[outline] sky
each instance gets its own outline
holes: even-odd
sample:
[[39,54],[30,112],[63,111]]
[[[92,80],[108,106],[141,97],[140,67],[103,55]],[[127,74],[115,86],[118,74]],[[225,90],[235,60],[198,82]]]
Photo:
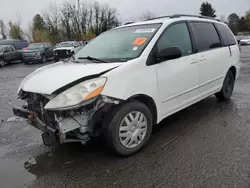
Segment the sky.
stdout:
[[[205,0],[97,0],[101,3],[105,3],[117,9],[119,13],[119,16],[123,22],[131,21],[139,17],[143,12],[148,11],[154,13],[154,15],[158,16],[176,14],[198,14],[201,3]],[[75,3],[77,0],[0,0],[0,19],[4,20],[6,24],[10,20],[16,21],[19,14],[21,19],[21,25],[26,28],[31,22],[34,15],[41,12],[48,7],[51,2],[55,2],[59,4],[65,1],[71,1]],[[207,0],[216,10],[216,14],[219,19],[223,15],[227,18],[230,13],[236,13],[240,16],[243,16],[246,11],[250,9],[250,0],[239,0],[235,1],[223,0]]]

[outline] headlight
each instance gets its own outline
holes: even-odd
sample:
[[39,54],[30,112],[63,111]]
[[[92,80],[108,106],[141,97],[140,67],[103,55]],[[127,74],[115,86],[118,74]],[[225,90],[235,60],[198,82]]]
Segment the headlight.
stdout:
[[42,54],[39,52],[35,52],[35,56],[40,56]]
[[45,107],[45,109],[68,109],[73,108],[78,106],[83,102],[99,95],[104,87],[104,86],[106,82],[106,78],[104,77],[99,77],[101,78],[92,79],[81,83],[74,86],[58,95],[50,101],[49,101]]

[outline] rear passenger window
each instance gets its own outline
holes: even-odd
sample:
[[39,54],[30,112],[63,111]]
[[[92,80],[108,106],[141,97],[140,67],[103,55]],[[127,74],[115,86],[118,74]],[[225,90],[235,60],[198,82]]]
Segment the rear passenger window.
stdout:
[[222,37],[224,43],[224,47],[225,46],[235,45],[236,43],[235,39],[232,33],[228,27],[229,26],[227,26],[223,24],[216,24],[216,25],[218,28]]
[[12,46],[10,46],[11,51],[15,51],[14,47]]
[[200,52],[208,50],[219,47],[221,47],[221,42],[218,34],[213,24],[211,23],[192,22],[191,25],[193,30],[196,46],[197,52]]
[[157,44],[158,53],[162,50],[166,48],[173,47],[178,47],[180,48],[182,52],[182,56],[186,56],[187,55],[192,54],[192,45],[188,28],[186,23],[181,23],[173,25],[169,28],[166,29],[163,34],[159,40]]

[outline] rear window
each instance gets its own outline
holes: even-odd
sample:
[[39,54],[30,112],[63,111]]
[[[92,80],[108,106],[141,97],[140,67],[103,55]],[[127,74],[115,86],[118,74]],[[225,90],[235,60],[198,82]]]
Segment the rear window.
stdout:
[[192,22],[191,24],[193,31],[195,39],[196,47],[197,52],[200,52],[213,49],[214,48],[221,47],[221,42],[218,34],[213,24],[211,23],[196,22]]
[[228,26],[222,24],[218,24],[218,22],[216,25],[220,32],[221,33],[224,44],[224,46],[226,46],[235,45],[236,43],[235,39],[232,33],[228,27]]

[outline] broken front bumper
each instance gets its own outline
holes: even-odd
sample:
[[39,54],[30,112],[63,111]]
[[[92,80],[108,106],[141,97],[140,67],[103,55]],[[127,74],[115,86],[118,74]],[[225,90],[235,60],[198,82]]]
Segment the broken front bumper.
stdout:
[[42,137],[43,141],[46,146],[52,146],[58,144],[59,141],[60,143],[60,139],[57,139],[59,135],[57,133],[56,129],[52,128],[53,127],[48,126],[42,122],[39,118],[36,117],[34,113],[26,109],[17,107],[14,107],[13,110],[14,115],[30,120],[30,125],[31,125],[36,128],[42,131],[43,132]]
[[[69,117],[57,120],[57,126],[53,127],[50,126],[43,122],[37,115],[37,114],[26,109],[18,107],[14,107],[13,110],[14,115],[24,118],[29,120],[30,125],[42,131],[43,132],[42,137],[43,141],[46,146],[52,146],[68,142],[80,142],[85,143],[89,138],[87,134],[83,135],[85,133],[87,133],[87,121],[88,121],[86,116],[82,115],[77,115],[73,117]],[[80,139],[68,139],[66,134],[73,130],[78,130],[82,133]]]

